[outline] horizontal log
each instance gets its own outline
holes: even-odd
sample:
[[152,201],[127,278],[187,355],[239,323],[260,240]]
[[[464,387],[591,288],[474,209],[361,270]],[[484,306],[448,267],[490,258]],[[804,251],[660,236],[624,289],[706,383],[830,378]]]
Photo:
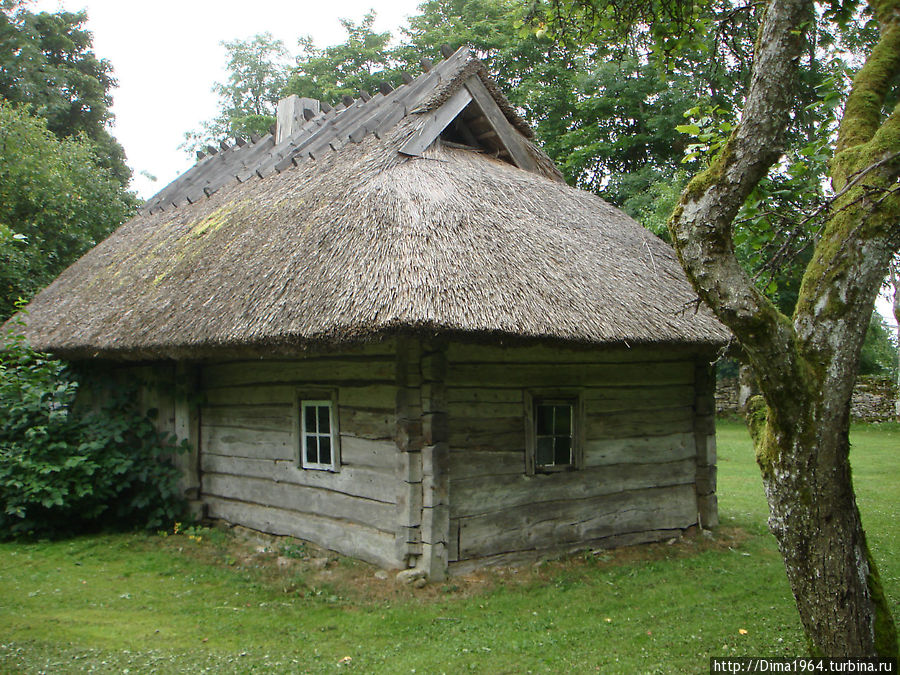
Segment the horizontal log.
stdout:
[[686,485],[612,494],[584,500],[570,500],[542,504],[538,507],[460,518],[460,559],[563,545],[568,543],[592,540],[625,533],[689,527],[697,521],[697,503],[693,485]]
[[208,427],[225,428],[237,428],[249,430],[278,431],[291,431],[293,423],[293,408],[289,405],[272,405],[268,406],[254,405],[233,405],[231,406],[205,406],[201,408],[200,413],[201,424]]
[[687,407],[672,408],[613,413],[587,416],[585,435],[587,439],[601,439],[628,438],[644,436],[662,436],[694,430],[693,408]]
[[386,440],[379,441],[354,437],[350,435],[341,434],[341,458],[343,464],[373,467],[393,472],[398,469],[399,451],[394,442]]
[[585,463],[587,467],[623,464],[645,464],[674,461],[683,459],[694,458],[696,454],[694,436],[690,431],[662,436],[615,439],[605,439],[587,440],[585,446]]
[[386,503],[396,503],[401,484],[394,472],[381,471],[373,468],[344,465],[336,472],[312,470],[305,470],[297,466],[294,460],[269,460],[252,458],[230,457],[206,453],[201,458],[201,465],[203,472],[211,474],[224,474],[269,480],[275,482],[323,489],[343,493],[348,495]]
[[345,357],[299,360],[237,362],[210,365],[202,368],[202,383],[204,388],[235,386],[255,384],[292,382],[310,386],[339,384],[343,382],[353,382],[361,384],[392,383],[396,380],[396,364],[393,356],[371,356],[353,360]]
[[294,438],[290,428],[276,431],[265,431],[233,428],[201,426],[201,454],[208,452],[219,455],[276,460],[293,460],[296,454]]
[[374,501],[314,487],[307,487],[242,476],[212,473],[204,473],[202,480],[202,493],[207,495],[271,507],[285,509],[311,515],[326,515],[332,518],[341,519],[387,531],[394,527],[395,504]]
[[341,433],[372,440],[385,440],[393,438],[396,425],[396,418],[393,410],[366,410],[340,406],[339,411],[339,424]]
[[[253,385],[209,388],[203,392],[206,404],[215,406],[232,405],[270,405],[274,404],[293,405],[298,389],[297,385],[272,384],[268,385]],[[396,386],[392,384],[377,384],[358,386],[338,386],[338,404],[352,407],[365,408],[394,409],[396,399]]]
[[586,387],[581,392],[588,414],[598,413],[692,406],[694,402],[694,388],[690,385],[658,385],[648,382],[646,386],[622,387]]
[[621,386],[654,383],[658,385],[692,384],[695,372],[694,364],[689,361],[666,361],[655,363],[585,364],[552,363],[544,364],[524,364],[511,368],[505,364],[454,364],[448,367],[447,381],[448,387],[460,386],[489,385],[500,387],[572,387],[614,384]]
[[599,496],[667,486],[693,484],[696,476],[696,466],[692,458],[664,463],[616,465],[596,469],[546,474],[526,475],[522,473],[514,475],[473,477],[453,481],[451,516],[456,517],[473,516],[498,512],[505,512],[523,507],[530,511],[543,508],[543,504],[563,502],[567,500],[590,500]]
[[488,419],[458,418],[451,421],[448,438],[450,449],[485,450],[489,449],[501,451],[516,450],[525,450],[525,433],[524,418],[520,416]]
[[473,386],[469,387],[449,386],[445,389],[448,405],[456,403],[517,403],[521,405],[523,401],[523,395],[521,389],[492,388]]
[[[475,476],[500,476],[514,474],[524,474],[526,470],[524,448],[517,451],[470,450],[468,449],[452,450],[449,454],[450,481],[454,481]],[[454,491],[451,487],[451,496]]]
[[205,496],[204,501],[207,505],[209,516],[271,534],[295,537],[309,541],[342,554],[358,558],[386,568],[401,568],[404,561],[398,557],[394,533],[321,516],[297,513],[287,510]]
[[450,342],[447,351],[447,359],[450,364],[472,363],[622,363],[644,361],[692,360],[698,352],[695,347],[661,347],[640,345],[630,348],[565,348],[542,345],[524,346],[494,345],[481,345]]

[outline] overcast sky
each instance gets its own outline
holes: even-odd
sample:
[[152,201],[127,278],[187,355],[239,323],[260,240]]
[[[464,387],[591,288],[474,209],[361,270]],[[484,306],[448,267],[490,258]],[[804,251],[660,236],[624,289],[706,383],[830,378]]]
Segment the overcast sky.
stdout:
[[[112,64],[119,86],[113,91],[115,122],[112,132],[124,148],[134,175],[132,186],[144,199],[154,194],[191,165],[193,159],[177,148],[184,141],[184,133],[217,114],[217,97],[210,91],[214,82],[224,80],[225,51],[219,43],[224,40],[245,39],[267,31],[283,41],[290,52],[295,54],[297,37],[311,34],[318,48],[342,42],[346,35],[338,20],[346,17],[357,23],[370,8],[377,12],[376,30],[389,30],[395,35],[422,0],[331,0],[312,2],[305,0],[255,0],[238,2],[234,0],[148,0],[133,2],[126,0],[38,0],[32,4],[33,11],[88,10],[88,28],[93,32],[95,53]],[[145,171],[158,179],[154,184],[140,173]]]

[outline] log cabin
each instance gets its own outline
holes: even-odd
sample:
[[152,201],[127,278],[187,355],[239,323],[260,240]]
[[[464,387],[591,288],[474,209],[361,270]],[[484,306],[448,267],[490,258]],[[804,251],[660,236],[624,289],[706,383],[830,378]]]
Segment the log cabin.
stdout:
[[669,246],[597,196],[569,187],[479,60],[463,47],[436,64],[423,59],[421,75],[333,105],[295,96],[282,100],[270,134],[207,148],[193,167],[145,203],[141,212],[80,259],[30,302],[25,331],[33,347],[142,383],[144,405],[159,410],[158,425],[191,443],[192,451],[180,458],[185,493],[212,517],[269,533],[295,536],[387,568],[418,571],[432,579],[486,565],[578,549],[653,541],[716,524],[713,360],[729,334],[699,302]]

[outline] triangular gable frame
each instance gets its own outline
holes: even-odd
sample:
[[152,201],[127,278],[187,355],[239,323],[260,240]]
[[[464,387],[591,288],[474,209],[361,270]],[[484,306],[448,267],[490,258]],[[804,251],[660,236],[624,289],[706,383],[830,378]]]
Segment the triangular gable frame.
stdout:
[[411,156],[420,156],[462,112],[469,104],[474,103],[484,116],[501,144],[517,167],[535,173],[539,173],[538,167],[522,141],[519,133],[510,123],[485,85],[477,75],[471,75],[453,95],[436,110],[431,113],[429,118],[420,129],[399,149],[399,153]]

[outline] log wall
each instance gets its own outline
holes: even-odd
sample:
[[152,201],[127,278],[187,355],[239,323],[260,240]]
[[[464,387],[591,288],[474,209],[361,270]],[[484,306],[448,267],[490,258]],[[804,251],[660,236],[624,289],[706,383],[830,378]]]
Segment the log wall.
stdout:
[[[698,523],[698,478],[704,478],[706,518],[714,511],[714,438],[711,442],[712,391],[704,361],[686,349],[565,350],[548,347],[500,347],[453,344],[447,349],[446,390],[449,437],[450,567],[459,571],[494,560],[502,561],[550,550],[654,540],[666,537]],[[574,472],[526,475],[524,390],[554,388],[578,390],[584,406],[584,468]]]
[[[406,492],[396,445],[397,357],[393,341],[362,348],[292,360],[241,361],[203,365],[199,370],[199,389],[205,400],[199,411],[201,493],[210,516],[270,533],[300,537],[339,552],[388,567],[404,567],[403,548],[397,524],[397,511],[402,508]],[[341,463],[338,471],[305,470],[297,466],[298,437],[293,425],[297,390],[337,390]]]

